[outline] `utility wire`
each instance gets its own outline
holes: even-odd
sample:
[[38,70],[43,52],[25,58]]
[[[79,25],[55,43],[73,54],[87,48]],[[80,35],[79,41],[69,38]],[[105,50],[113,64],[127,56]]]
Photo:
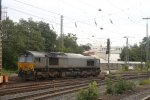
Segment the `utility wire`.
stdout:
[[[121,10],[117,11],[103,15],[100,17],[95,17],[96,20],[97,19],[111,15],[117,14],[121,12],[122,14],[122,11],[127,11],[125,10],[132,9],[138,7],[138,6],[143,4],[144,3],[148,2],[150,0],[146,0],[146,1],[141,2],[143,3],[139,3],[137,4],[124,9],[122,9],[118,8]],[[84,20],[84,21],[93,20],[94,18],[89,18],[89,19]]]
[[137,21],[134,21],[132,17],[132,20],[131,17],[129,17],[128,13],[124,11],[128,11],[133,8],[139,5],[141,5],[141,3],[140,3],[137,5],[135,5],[125,9],[122,9],[113,3],[109,0],[104,0],[107,2],[111,5],[120,10],[122,10],[122,12],[128,16],[128,20],[131,22],[136,23],[134,24],[139,24],[141,22],[137,23]]
[[[41,8],[30,4],[26,3],[16,0],[13,1],[15,1],[22,4],[35,8],[45,12],[47,12],[57,15],[61,16],[61,14],[50,11],[46,9]],[[87,25],[91,25],[89,24],[84,21],[80,21],[70,17],[63,15],[64,17],[75,21],[70,22],[72,23],[77,22],[82,23]]]
[[6,7],[9,8],[11,10],[15,11],[28,15],[41,19],[45,20],[49,22],[54,23],[60,25],[60,23],[57,23],[53,21],[46,19],[42,17],[40,17],[36,15],[26,12],[16,9],[10,7]]
[[[59,23],[53,22],[51,21],[38,16],[34,15],[33,14],[22,11],[12,8],[8,7],[11,9],[22,13],[36,17],[40,19],[42,19],[50,22],[55,23],[59,25]],[[60,14],[51,12],[51,11],[46,10],[42,8],[37,7],[32,5],[21,2],[22,3],[33,7],[38,9],[52,13],[57,15],[61,15]],[[91,25],[91,24],[86,23],[83,21],[75,21],[78,22],[83,23],[84,24],[92,26]],[[15,0],[13,0],[19,2],[21,1]],[[73,19],[73,18],[69,18],[72,19]],[[94,24],[93,26],[95,27]],[[97,27],[99,28],[98,25]],[[67,16],[66,15],[66,17],[67,17]],[[76,19],[74,19],[74,20],[75,20]],[[73,21],[73,23],[74,23],[74,22]],[[106,29],[106,28],[105,27],[105,29]],[[79,29],[78,28],[78,30],[79,30]],[[110,31],[110,30],[109,29],[109,31]],[[115,31],[115,33],[116,33],[116,32]]]
[[[33,7],[40,10],[51,13],[57,15],[59,15],[60,17],[61,14],[50,11],[46,9],[41,8],[30,4],[26,3],[16,0],[13,1],[15,1],[22,4],[32,7]],[[88,25],[92,25],[87,23],[86,24],[87,20],[82,21],[78,20],[75,19],[64,15],[64,17],[65,17],[69,19],[76,20],[69,23],[73,23],[77,22],[82,23]],[[122,10],[115,12],[117,13],[130,9],[134,7],[134,6],[138,6],[136,5],[130,7],[129,8],[123,9],[120,9]],[[105,17],[106,16],[116,14],[114,13],[110,13],[112,14],[107,14],[103,16],[101,16],[101,17]],[[130,21],[134,23],[136,22],[133,22],[133,20],[131,21],[131,19],[129,19]],[[95,19],[97,18],[92,18],[92,20]],[[121,8],[116,7],[119,9]],[[100,18],[100,17],[96,17],[99,18]],[[88,20],[90,20],[89,18]],[[141,3],[140,4],[141,6]],[[138,3],[138,5],[139,5],[139,4]]]
[[46,9],[41,8],[30,4],[26,3],[16,0],[13,1],[15,1],[22,4],[35,8],[43,11],[51,13],[57,15],[61,15],[61,14],[50,11]]

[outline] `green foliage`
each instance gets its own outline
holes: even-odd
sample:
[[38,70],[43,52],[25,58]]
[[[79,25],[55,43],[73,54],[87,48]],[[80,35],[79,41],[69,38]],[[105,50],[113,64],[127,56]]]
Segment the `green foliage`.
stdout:
[[80,90],[77,94],[77,100],[98,100],[99,96],[97,85],[97,83],[96,82],[92,82],[91,84],[90,82],[88,89],[84,89]]
[[[144,37],[142,41],[142,43],[141,41],[139,46],[136,44],[132,46],[128,49],[129,53],[129,61],[139,61],[143,62],[146,61],[146,49],[147,41],[147,37]],[[124,48],[121,53],[120,56],[121,60],[124,61],[125,59],[126,52],[125,54],[126,50],[126,48]],[[148,42],[150,48],[150,37],[148,37]],[[150,54],[150,49],[149,52]],[[150,55],[149,56],[150,58]]]
[[[128,50],[129,54],[129,61],[141,61],[142,58],[140,58],[145,56],[141,56],[142,54],[141,48],[136,45],[131,46]],[[125,61],[126,53],[127,48],[125,47],[122,51],[120,55],[121,60],[124,61]]]
[[146,63],[146,64],[149,70],[150,66],[150,61],[149,61],[147,62]]
[[113,83],[109,80],[107,80],[107,87],[106,87],[108,95],[109,94],[121,94],[125,91],[129,90],[133,90],[135,86],[135,84],[133,82],[124,80],[120,80],[117,82]]
[[125,71],[129,71],[129,67],[127,66],[122,66],[124,72]]
[[[83,53],[84,49],[80,46],[78,46],[77,42],[77,38],[75,34],[69,33],[66,35],[64,35],[64,43],[63,52],[76,53]],[[61,42],[61,37],[58,37],[59,45],[59,51],[63,51],[61,50],[62,48],[61,44],[62,40]]]
[[107,87],[106,88],[107,93],[109,94],[113,93],[113,88],[112,84],[113,84],[110,78],[106,78]]
[[84,51],[87,51],[91,49],[91,46],[90,48],[91,44],[87,43],[89,44],[79,46],[82,48],[83,48]]
[[2,71],[2,75],[6,75],[11,76],[9,75],[13,74],[17,72],[17,69],[12,69],[14,70],[10,69],[7,69],[3,68]]
[[141,80],[139,83],[139,85],[149,85],[150,83],[150,77],[149,79]]

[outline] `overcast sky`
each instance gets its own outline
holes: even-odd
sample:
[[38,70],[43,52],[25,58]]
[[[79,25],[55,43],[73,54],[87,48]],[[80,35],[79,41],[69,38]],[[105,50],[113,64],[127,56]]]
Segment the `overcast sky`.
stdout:
[[[129,44],[133,45],[135,43],[139,43],[146,34],[146,21],[141,18],[150,17],[150,0],[2,0],[2,5],[3,7],[7,7],[7,14],[12,20],[17,21],[21,18],[27,19],[31,17],[36,21],[43,21],[49,23],[50,27],[54,27],[54,32],[55,30],[59,36],[60,34],[60,15],[64,15],[63,26],[64,34],[71,33],[73,33],[77,35],[79,44],[83,44],[90,43],[94,45],[98,43],[102,43],[102,45],[106,45],[106,41],[108,37],[109,39],[110,37],[111,45],[116,46],[121,46],[125,45],[126,41],[126,39],[122,37],[127,36],[129,36]],[[150,20],[149,23],[150,25]]]

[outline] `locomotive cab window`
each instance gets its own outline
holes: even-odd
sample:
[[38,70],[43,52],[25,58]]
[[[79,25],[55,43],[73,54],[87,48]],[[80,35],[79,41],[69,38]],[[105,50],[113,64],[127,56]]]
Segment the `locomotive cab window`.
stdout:
[[21,56],[18,58],[19,62],[25,62],[25,56]]
[[35,62],[41,62],[41,58],[35,58]]
[[50,57],[49,60],[49,65],[58,65],[59,64],[58,59],[59,58],[54,58]]
[[26,62],[32,62],[33,60],[32,56],[27,56],[26,58]]
[[87,66],[94,66],[94,61],[87,61]]
[[97,64],[100,64],[100,60],[98,58],[97,60]]

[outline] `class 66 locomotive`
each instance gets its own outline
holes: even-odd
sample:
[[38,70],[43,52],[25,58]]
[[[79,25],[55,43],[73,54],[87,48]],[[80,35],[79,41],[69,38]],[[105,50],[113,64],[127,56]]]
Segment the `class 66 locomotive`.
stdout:
[[26,51],[22,53],[21,52],[18,58],[18,75],[21,79],[26,80],[34,80],[40,78],[51,78],[70,77],[83,77],[94,76],[98,76],[100,73],[101,72],[100,67],[100,60],[95,58],[95,57],[81,55],[81,54],[68,53],[56,52],[45,53],[45,52],[30,51]]

